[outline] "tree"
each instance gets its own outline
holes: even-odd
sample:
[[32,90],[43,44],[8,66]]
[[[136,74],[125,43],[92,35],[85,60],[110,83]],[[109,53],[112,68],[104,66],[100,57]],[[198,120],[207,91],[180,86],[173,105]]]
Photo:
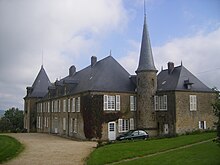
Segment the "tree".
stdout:
[[219,144],[220,142],[220,97],[218,97],[213,105],[215,115],[218,117],[218,121],[216,122],[217,128],[217,140],[216,140]]
[[23,131],[23,120],[24,116],[23,115],[23,111],[22,111],[17,108],[14,108],[14,107],[6,111],[4,115],[0,120],[0,132],[21,132],[22,129]]

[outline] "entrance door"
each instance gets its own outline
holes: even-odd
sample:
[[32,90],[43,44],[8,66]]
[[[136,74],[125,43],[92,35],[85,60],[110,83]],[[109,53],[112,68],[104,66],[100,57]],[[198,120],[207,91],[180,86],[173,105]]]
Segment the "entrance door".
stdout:
[[164,124],[164,134],[168,134],[169,133],[169,129],[168,124]]
[[116,123],[114,122],[109,122],[108,125],[108,139],[111,140],[115,140],[116,138]]

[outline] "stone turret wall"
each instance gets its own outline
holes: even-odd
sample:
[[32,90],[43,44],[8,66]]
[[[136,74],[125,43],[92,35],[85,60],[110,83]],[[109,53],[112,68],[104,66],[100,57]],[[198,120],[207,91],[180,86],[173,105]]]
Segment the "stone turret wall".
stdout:
[[154,109],[154,96],[156,92],[157,86],[157,79],[156,72],[154,71],[144,71],[142,72],[138,72],[137,75],[137,128],[143,129],[147,131],[150,135],[151,136],[156,136],[158,132],[157,129],[156,113]]

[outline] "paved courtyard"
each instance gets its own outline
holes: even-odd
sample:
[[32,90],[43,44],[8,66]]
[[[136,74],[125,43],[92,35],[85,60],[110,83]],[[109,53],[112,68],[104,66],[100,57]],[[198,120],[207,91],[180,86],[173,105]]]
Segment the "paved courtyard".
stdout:
[[21,154],[20,152],[19,156],[10,161],[4,164],[11,165],[71,165],[83,165],[86,158],[92,150],[96,147],[96,143],[94,142],[87,142],[75,141],[67,139],[52,135],[37,133],[20,133],[16,134],[7,134],[15,138],[25,145],[25,149]]

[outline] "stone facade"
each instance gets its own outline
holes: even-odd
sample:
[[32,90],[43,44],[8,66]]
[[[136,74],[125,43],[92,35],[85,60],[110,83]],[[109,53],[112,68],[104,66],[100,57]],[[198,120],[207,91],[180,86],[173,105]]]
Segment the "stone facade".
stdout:
[[[192,92],[184,91],[186,92],[177,91],[176,93],[175,91],[176,103],[176,133],[178,134],[182,134],[186,132],[190,132],[201,129],[203,128],[199,128],[199,122],[201,121],[205,121],[206,123],[206,128],[204,129],[210,130],[214,129],[214,123],[216,120],[211,104],[213,103],[216,98],[216,93],[202,92]],[[197,97],[197,109],[192,111],[190,111],[190,95],[193,95]]]

